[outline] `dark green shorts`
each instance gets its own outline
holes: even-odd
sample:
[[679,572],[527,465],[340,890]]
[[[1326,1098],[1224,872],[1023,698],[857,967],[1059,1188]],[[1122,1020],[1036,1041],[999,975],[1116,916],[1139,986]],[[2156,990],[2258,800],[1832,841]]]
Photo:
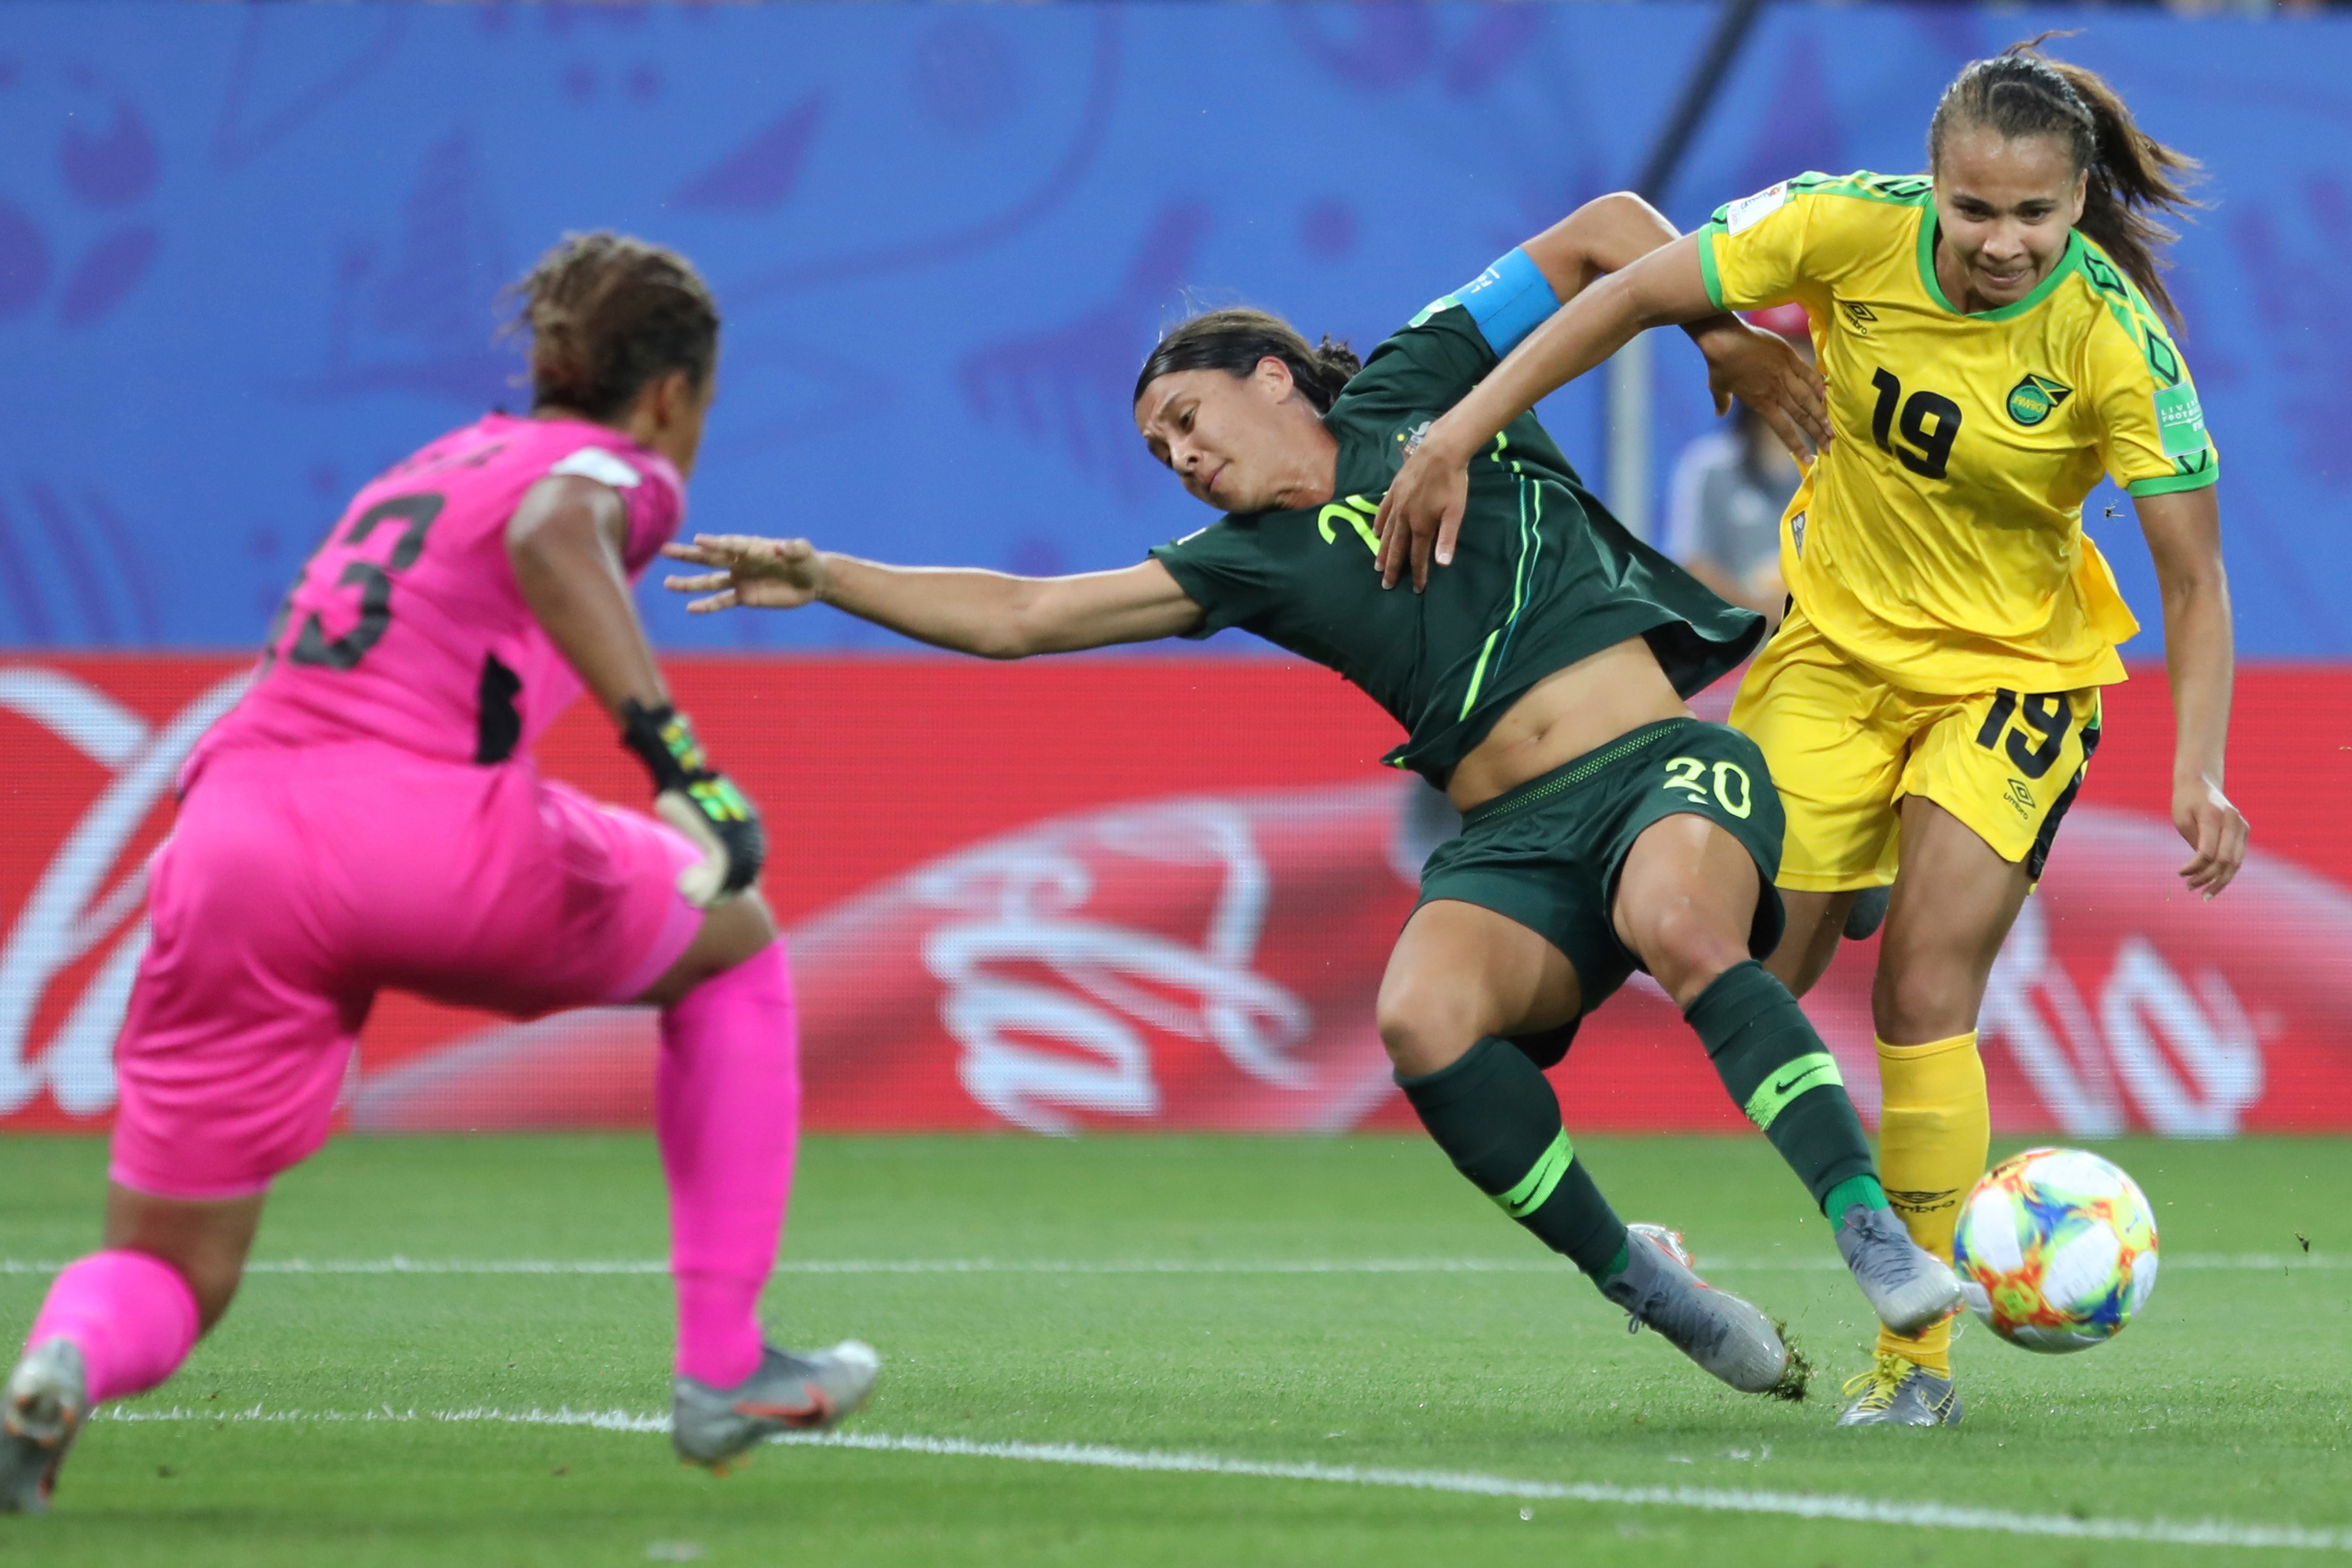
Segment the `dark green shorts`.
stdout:
[[[1641,964],[1617,938],[1611,915],[1614,889],[1626,856],[1641,832],[1665,816],[1691,812],[1718,823],[1748,849],[1759,868],[1762,889],[1751,931],[1750,952],[1761,959],[1778,943],[1785,917],[1775,886],[1785,820],[1762,753],[1746,736],[1724,725],[1677,718],[1637,730],[1469,811],[1460,834],[1433,851],[1423,869],[1420,903],[1450,899],[1489,909],[1538,933],[1568,957],[1577,972],[1585,1013],[1600,1006]],[[1546,1066],[1564,1053],[1572,1028],[1521,1046]]]

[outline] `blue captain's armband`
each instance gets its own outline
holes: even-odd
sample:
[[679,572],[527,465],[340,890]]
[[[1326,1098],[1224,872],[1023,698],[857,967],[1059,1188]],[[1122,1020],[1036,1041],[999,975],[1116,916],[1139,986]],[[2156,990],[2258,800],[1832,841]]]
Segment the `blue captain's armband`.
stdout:
[[1416,326],[1440,310],[1457,305],[1470,313],[1496,356],[1502,358],[1561,307],[1552,287],[1523,248],[1515,247],[1467,285],[1433,303],[1413,320]]

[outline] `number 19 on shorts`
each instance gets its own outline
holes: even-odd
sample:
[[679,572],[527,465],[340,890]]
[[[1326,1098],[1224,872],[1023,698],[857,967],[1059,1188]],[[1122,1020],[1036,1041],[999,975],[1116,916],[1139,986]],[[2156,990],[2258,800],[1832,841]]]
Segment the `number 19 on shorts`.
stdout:
[[1709,799],[1711,783],[1713,798],[1724,811],[1738,819],[1748,819],[1753,807],[1752,786],[1748,773],[1739,764],[1727,761],[1716,761],[1711,765],[1701,759],[1685,755],[1672,758],[1665,763],[1664,789],[1684,793],[1694,804],[1704,805]]

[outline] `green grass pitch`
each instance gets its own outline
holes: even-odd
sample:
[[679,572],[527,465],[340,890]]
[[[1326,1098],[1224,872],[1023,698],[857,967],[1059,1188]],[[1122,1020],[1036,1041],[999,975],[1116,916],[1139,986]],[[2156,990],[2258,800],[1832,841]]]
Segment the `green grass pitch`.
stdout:
[[[2158,1206],[2166,1267],[2148,1314],[2112,1345],[2073,1358],[2032,1357],[1974,1330],[1958,1345],[1969,1420],[1949,1432],[1836,1430],[1837,1381],[1861,1365],[1865,1310],[1832,1259],[1826,1230],[1760,1140],[1589,1140],[1582,1152],[1628,1215],[1678,1224],[1716,1278],[1785,1317],[1824,1375],[1798,1407],[1730,1395],[1546,1257],[1417,1140],[811,1140],[769,1318],[794,1343],[866,1337],[886,1356],[881,1394],[849,1430],[866,1439],[944,1439],[967,1452],[778,1445],[725,1480],[677,1468],[658,1431],[488,1419],[488,1413],[665,1413],[669,1324],[666,1280],[653,1272],[295,1272],[290,1263],[651,1261],[665,1245],[656,1162],[647,1139],[557,1137],[341,1142],[281,1184],[240,1302],[171,1385],[88,1426],[48,1518],[0,1520],[0,1564],[737,1563],[1308,1564],[2179,1563],[2344,1561],[2352,1552],[2352,1142],[2109,1145]],[[92,1244],[104,1151],[83,1140],[0,1142],[0,1286],[11,1334],[26,1323],[46,1281],[37,1267]],[[1919,1517],[1920,1505],[2005,1510],[2042,1534],[2004,1533]],[[1054,1445],[1095,1446],[1097,1461],[1183,1454],[1192,1471],[1073,1465]],[[1896,1507],[1876,1522],[1774,1513],[1808,1499]],[[2207,1543],[2127,1537],[2208,1519],[2222,1526]],[[2124,1539],[2081,1533],[2083,1521],[2118,1521]]]

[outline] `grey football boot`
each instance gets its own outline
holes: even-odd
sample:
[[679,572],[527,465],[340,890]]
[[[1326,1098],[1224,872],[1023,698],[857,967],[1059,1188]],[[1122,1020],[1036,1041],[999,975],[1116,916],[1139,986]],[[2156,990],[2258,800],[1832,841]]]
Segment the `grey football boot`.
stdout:
[[1873,1209],[1860,1203],[1847,1207],[1835,1240],[1842,1258],[1882,1322],[1895,1334],[1913,1337],[1952,1314],[1961,1304],[1960,1286],[1949,1267],[1913,1242],[1900,1217],[1890,1209]]
[[869,1397],[878,1375],[879,1358],[872,1347],[853,1339],[824,1351],[801,1354],[764,1346],[761,1364],[745,1381],[730,1388],[718,1388],[683,1374],[674,1378],[672,1442],[681,1459],[724,1472],[728,1463],[764,1439],[785,1430],[824,1430],[858,1410]]
[[1963,1407],[1955,1382],[1895,1354],[1880,1353],[1872,1368],[1846,1383],[1843,1392],[1853,1400],[1839,1416],[1838,1426],[1892,1425],[1914,1426],[1958,1426],[1963,1418]]
[[1629,1333],[1646,1324],[1707,1372],[1739,1392],[1802,1398],[1803,1375],[1790,1376],[1795,1362],[1772,1321],[1750,1303],[1708,1286],[1694,1273],[1679,1236],[1658,1226],[1629,1226],[1628,1263],[1624,1271],[1603,1287],[1603,1295],[1630,1312]]
[[81,1352],[70,1341],[58,1336],[29,1350],[18,1363],[0,1395],[0,1512],[44,1513],[48,1510],[58,1468],[79,1429],[88,1408],[86,1374]]

